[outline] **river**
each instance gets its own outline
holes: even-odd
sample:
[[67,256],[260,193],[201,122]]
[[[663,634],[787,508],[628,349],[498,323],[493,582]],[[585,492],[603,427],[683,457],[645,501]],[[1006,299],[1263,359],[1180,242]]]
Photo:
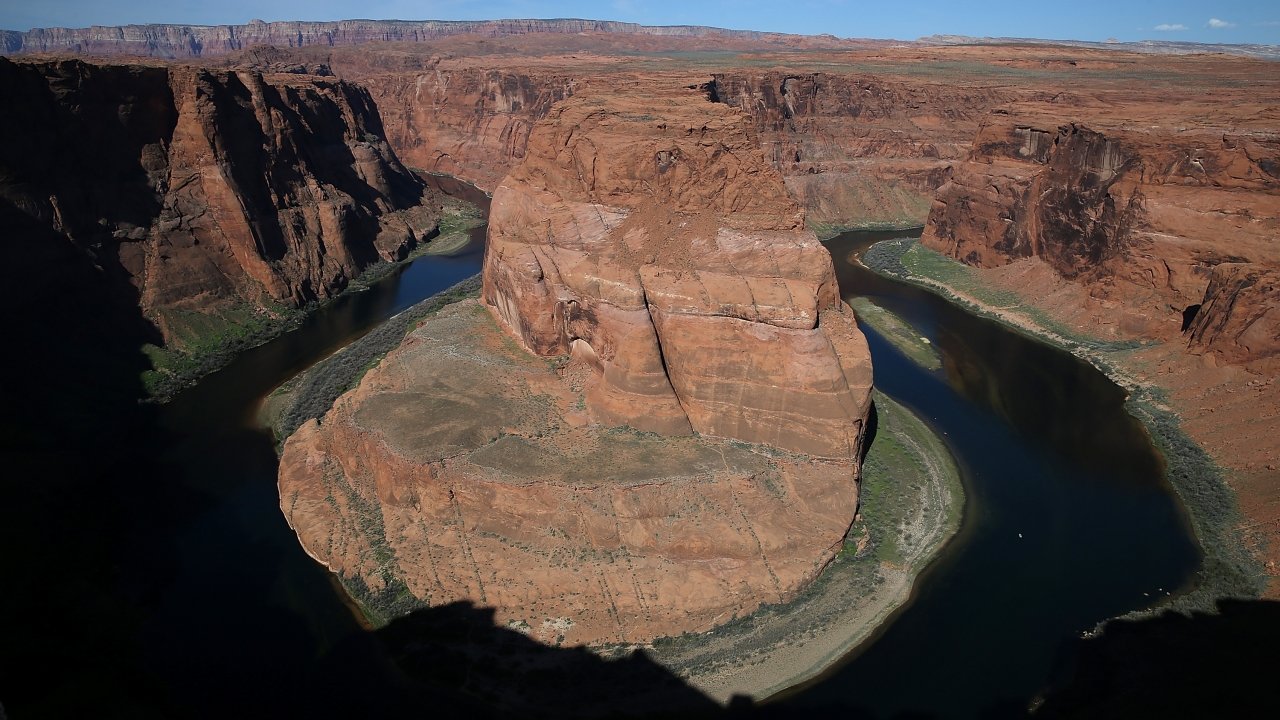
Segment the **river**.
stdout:
[[1147,606],[1188,582],[1200,559],[1183,510],[1163,476],[1162,464],[1140,424],[1124,410],[1124,392],[1096,369],[1073,356],[971,314],[927,291],[876,275],[848,259],[874,242],[905,233],[847,233],[828,242],[844,296],[864,295],[910,322],[942,354],[943,368],[936,372],[923,371],[867,327],[877,387],[927,420],[946,439],[961,466],[968,499],[961,531],[940,558],[919,578],[911,600],[874,639],[829,673],[777,701],[798,709],[861,709],[878,718],[908,712],[947,717],[1008,716],[1022,713],[1072,647],[1071,640],[1104,619]]
[[[919,580],[911,600],[875,638],[827,674],[772,701],[771,708],[847,715],[863,710],[878,718],[910,710],[945,717],[1019,714],[1052,673],[1070,640],[1103,619],[1145,606],[1187,581],[1199,561],[1185,519],[1161,472],[1160,463],[1140,426],[1123,411],[1123,392],[1086,363],[965,312],[921,289],[881,278],[844,260],[851,252],[898,233],[851,233],[829,241],[843,292],[869,296],[909,321],[939,349],[945,363],[938,373],[919,369],[869,330],[877,386],[928,420],[947,440],[963,468],[968,499],[961,533]],[[313,314],[302,327],[243,355],[156,411],[135,439],[138,459],[112,493],[111,508],[120,508],[104,540],[117,564],[101,598],[58,600],[73,613],[89,613],[76,627],[94,627],[100,608],[127,608],[129,618],[102,618],[124,629],[109,638],[114,656],[57,660],[66,678],[44,678],[39,687],[100,688],[118,714],[143,716],[378,715],[414,702],[384,645],[361,625],[327,572],[306,555],[278,509],[275,444],[255,419],[260,402],[274,387],[406,307],[480,270],[484,228],[478,228],[467,248],[454,257],[424,256],[365,291],[344,296]],[[38,646],[45,628],[32,625],[21,646]],[[62,707],[43,697],[30,707]]]

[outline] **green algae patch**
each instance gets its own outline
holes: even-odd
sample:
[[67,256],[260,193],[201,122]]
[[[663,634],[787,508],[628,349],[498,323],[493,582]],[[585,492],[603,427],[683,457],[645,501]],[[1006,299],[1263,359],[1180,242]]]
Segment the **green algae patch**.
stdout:
[[849,303],[855,311],[859,323],[865,323],[881,335],[915,364],[928,370],[935,371],[941,368],[942,364],[940,355],[932,343],[907,322],[896,314],[877,305],[866,297],[856,297]]

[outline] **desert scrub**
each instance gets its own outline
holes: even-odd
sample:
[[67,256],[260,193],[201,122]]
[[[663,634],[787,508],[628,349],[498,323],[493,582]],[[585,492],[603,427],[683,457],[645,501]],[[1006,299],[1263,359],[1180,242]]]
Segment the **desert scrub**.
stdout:
[[306,421],[319,418],[327,412],[339,396],[357,385],[367,371],[377,365],[385,355],[400,344],[406,335],[424,318],[455,302],[478,296],[481,285],[480,276],[476,275],[422,301],[386,321],[333,355],[323,360],[297,376],[273,392],[269,403],[274,409],[266,420],[281,443]]

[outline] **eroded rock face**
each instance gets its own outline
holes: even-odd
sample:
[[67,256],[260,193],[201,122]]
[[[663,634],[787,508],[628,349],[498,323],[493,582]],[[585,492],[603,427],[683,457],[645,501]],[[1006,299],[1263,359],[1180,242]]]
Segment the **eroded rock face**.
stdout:
[[936,81],[909,81],[862,74],[821,72],[791,73],[778,71],[752,72],[741,70],[716,74],[707,88],[714,99],[741,109],[753,118],[768,160],[785,176],[788,189],[805,207],[811,224],[834,227],[871,223],[911,225],[923,219],[935,190],[944,182],[947,165],[966,156],[978,124],[991,108],[1020,96],[1018,88],[970,86]]
[[[1097,304],[1118,319],[1119,336],[1165,340],[1177,338],[1197,304],[1210,310],[1192,329],[1191,346],[1238,363],[1275,354],[1275,340],[1236,342],[1246,325],[1265,315],[1273,297],[1261,290],[1239,293],[1255,279],[1271,277],[1280,265],[1280,220],[1280,143],[1273,134],[1219,129],[1143,130],[1106,124],[1052,123],[1044,115],[995,114],[980,132],[967,161],[956,164],[932,207],[923,240],[927,244],[974,266],[997,267],[1022,258],[1040,258],[1062,277],[1084,285]],[[1233,308],[1229,298],[1265,302],[1262,306]]]
[[804,226],[803,211],[789,198],[779,175],[758,153],[746,115],[688,93],[576,98],[561,103],[536,129],[525,160],[494,192],[483,297],[527,348],[541,356],[575,355],[597,369],[587,400],[597,420],[670,434],[690,431],[772,445],[828,458],[849,459],[857,454],[869,384],[869,355],[847,307],[840,300],[829,255]]
[[14,63],[0,58],[0,86],[13,101],[0,110],[0,128],[9,137],[22,139],[0,149],[0,210],[16,237],[7,246],[14,266],[26,266],[55,246],[85,256],[118,286],[120,296],[133,296],[167,341],[180,337],[191,315],[214,315],[233,307],[260,308],[275,303],[298,305],[336,293],[364,267],[381,259],[396,259],[436,225],[436,208],[422,206],[425,186],[399,163],[383,138],[380,120],[367,92],[345,82],[303,76],[205,70],[191,67],[99,66],[76,61]]
[[129,55],[168,58],[181,58],[222,55],[242,49],[266,45],[285,47],[342,46],[376,42],[426,42],[456,35],[473,34],[486,37],[503,37],[539,33],[581,34],[586,33],[652,35],[666,37],[766,40],[779,45],[840,45],[834,37],[821,38],[696,26],[646,26],[625,22],[574,19],[507,19],[472,21],[452,21],[344,20],[328,22],[287,21],[281,22],[253,21],[247,24],[199,26],[153,24],[80,28],[36,28],[25,32],[0,30],[0,49],[7,53],[71,51],[102,55]]
[[280,473],[281,508],[306,548],[381,613],[402,612],[408,599],[437,604],[466,599],[495,608],[498,621],[551,643],[643,642],[666,635],[705,630],[768,602],[785,602],[813,579],[838,551],[857,508],[859,451],[868,410],[871,372],[866,342],[837,293],[830,256],[803,225],[803,214],[753,143],[748,118],[691,90],[665,93],[592,95],[564,101],[534,129],[528,155],[494,193],[483,300],[455,305],[423,323],[320,420],[303,425],[285,444]]
[[339,71],[355,77],[374,97],[388,129],[388,138],[403,161],[411,167],[463,177],[482,188],[492,190],[508,171],[522,160],[533,124],[546,115],[554,103],[573,94],[579,83],[574,75],[552,71],[540,72],[440,65],[439,58],[422,58],[426,67],[419,69],[369,67],[370,58],[345,53],[339,56]]
[[1186,331],[1192,348],[1210,349],[1227,362],[1241,364],[1257,358],[1280,358],[1280,269],[1262,267],[1256,264],[1236,263],[1222,263],[1213,267],[1203,301],[1193,313]]

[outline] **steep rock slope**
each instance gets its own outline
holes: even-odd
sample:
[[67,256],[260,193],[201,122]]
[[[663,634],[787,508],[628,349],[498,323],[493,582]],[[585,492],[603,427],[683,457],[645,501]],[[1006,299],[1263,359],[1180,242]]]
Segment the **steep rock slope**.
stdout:
[[503,37],[538,33],[567,34],[586,33],[644,35],[672,38],[704,38],[766,42],[778,45],[816,45],[839,46],[840,41],[830,36],[816,38],[773,33],[694,26],[645,26],[632,23],[577,19],[508,19],[477,21],[445,21],[347,20],[327,22],[252,22],[240,25],[195,26],[154,24],[81,28],[36,28],[26,32],[0,30],[0,50],[6,53],[71,51],[92,54],[122,54],[167,58],[183,58],[221,55],[256,46],[271,45],[282,47],[335,46],[356,45],[371,42],[426,42],[456,35],[471,34],[487,37]]
[[433,172],[442,172],[461,177],[489,191],[523,158],[534,122],[544,117],[554,103],[573,94],[580,82],[573,75],[553,71],[525,71],[440,65],[438,57],[426,69],[390,72],[353,68],[349,60],[339,62],[338,71],[358,79],[376,101],[388,130],[387,138],[407,165]]
[[0,58],[0,86],[11,100],[0,111],[0,127],[7,137],[22,139],[0,147],[0,211],[12,236],[5,250],[9,267],[30,267],[58,292],[78,293],[82,288],[62,282],[67,263],[39,261],[53,255],[73,255],[103,274],[120,302],[138,304],[166,341],[179,341],[204,317],[258,311],[278,303],[289,307],[332,295],[367,264],[400,256],[435,225],[435,209],[423,206],[425,186],[400,164],[382,136],[381,122],[367,92],[346,82],[293,75],[270,76],[184,67],[101,66],[75,61],[15,63]]
[[950,163],[965,156],[979,123],[991,107],[1008,102],[1021,93],[1009,87],[971,87],[930,80],[916,80],[834,72],[736,71],[717,73],[707,88],[715,100],[737,107],[753,117],[768,159],[786,176],[787,187],[806,208],[811,224],[833,227],[872,223],[910,225],[922,218]]
[[635,102],[613,96],[604,108],[598,98],[565,101],[546,119],[524,162],[495,190],[483,297],[528,349],[544,357],[577,353],[599,370],[588,394],[589,405],[603,420],[665,433],[689,431],[770,444],[824,457],[849,458],[856,453],[866,399],[848,388],[866,388],[868,359],[848,308],[840,301],[828,253],[804,227],[804,213],[787,194],[780,177],[760,156],[745,115],[685,94],[663,95],[638,93]]
[[872,376],[866,343],[836,291],[830,257],[803,224],[803,214],[753,143],[748,118],[693,91],[656,94],[628,90],[566,99],[534,128],[527,157],[494,192],[483,300],[454,306],[419,326],[322,419],[303,425],[285,444],[280,473],[281,506],[304,546],[381,615],[396,614],[419,602],[438,604],[464,599],[496,607],[497,620],[549,643],[637,642],[711,627],[766,603],[791,599],[837,552],[857,508],[857,475]]
[[1274,277],[1280,261],[1280,136],[1273,132],[1227,127],[1142,128],[1118,124],[1103,116],[1077,122],[1058,122],[1053,115],[1023,109],[993,115],[980,131],[969,158],[958,164],[932,207],[923,242],[972,265],[993,268],[1023,258],[1039,258],[1062,277],[1086,287],[1099,311],[1113,316],[1104,323],[1115,337],[1169,340],[1188,330],[1190,345],[1236,363],[1274,356],[1280,351],[1280,320],[1274,308]]

